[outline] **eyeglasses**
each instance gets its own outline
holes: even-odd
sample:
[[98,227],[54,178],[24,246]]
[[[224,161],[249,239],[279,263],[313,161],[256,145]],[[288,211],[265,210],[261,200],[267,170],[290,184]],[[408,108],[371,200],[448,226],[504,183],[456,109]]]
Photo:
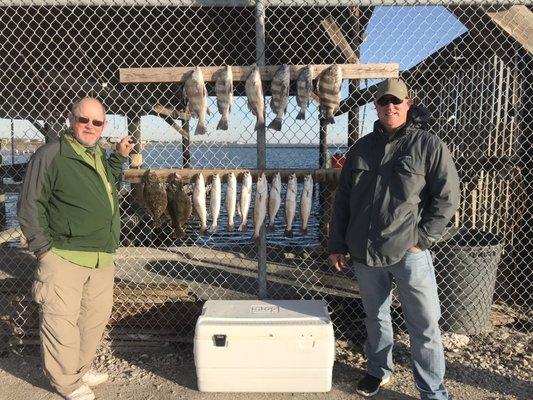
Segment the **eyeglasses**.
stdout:
[[98,120],[92,120],[92,121],[88,118],[86,117],[78,116],[76,117],[75,117],[77,122],[84,125],[89,123],[90,121],[94,127],[101,127],[104,125],[104,121]]
[[400,104],[405,100],[397,98],[393,96],[389,97],[382,97],[376,101],[379,106],[386,106],[390,103],[394,104],[392,105],[398,105]]

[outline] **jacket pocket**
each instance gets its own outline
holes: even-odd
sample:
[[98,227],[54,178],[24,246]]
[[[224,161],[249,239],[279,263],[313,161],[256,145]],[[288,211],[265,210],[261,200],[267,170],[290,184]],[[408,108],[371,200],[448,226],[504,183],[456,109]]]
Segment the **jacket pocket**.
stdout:
[[397,159],[394,165],[394,168],[397,173],[408,175],[412,175],[425,176],[425,168],[414,160],[412,156],[406,155],[408,156],[402,156]]
[[373,169],[371,165],[364,159],[360,157],[356,157],[353,162],[352,167],[352,187],[354,188],[357,186],[367,185],[371,181],[373,174]]
[[399,158],[394,165],[394,177],[392,182],[391,182],[393,197],[401,203],[406,201],[411,204],[418,204],[420,200],[419,196],[425,185],[425,171],[422,166],[414,161],[411,156],[405,156]]
[[106,224],[101,218],[94,217],[94,218],[67,219],[68,226],[69,232],[69,236],[72,238],[89,236],[94,233],[108,228],[110,224]]

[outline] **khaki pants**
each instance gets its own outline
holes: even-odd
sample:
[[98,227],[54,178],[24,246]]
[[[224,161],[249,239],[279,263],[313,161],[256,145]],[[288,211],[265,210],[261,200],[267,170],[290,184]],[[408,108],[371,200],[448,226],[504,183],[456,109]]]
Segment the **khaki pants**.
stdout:
[[53,253],[48,251],[39,261],[32,289],[33,298],[40,306],[40,329],[41,347],[44,370],[54,388],[62,395],[68,395],[82,385],[82,377],[90,368],[103,332],[109,318],[113,301],[114,268],[92,269],[75,265]]

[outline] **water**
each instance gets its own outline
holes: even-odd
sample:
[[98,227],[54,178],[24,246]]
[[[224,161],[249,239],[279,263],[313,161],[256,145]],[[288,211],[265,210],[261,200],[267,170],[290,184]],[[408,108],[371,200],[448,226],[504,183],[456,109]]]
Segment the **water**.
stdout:
[[[190,148],[191,156],[191,166],[196,169],[223,169],[256,168],[257,152],[256,146],[232,144],[211,144],[192,144]],[[293,226],[294,238],[284,238],[285,220],[284,202],[286,187],[286,183],[282,182],[282,203],[275,221],[276,231],[272,233],[267,233],[267,244],[291,247],[305,247],[318,245],[319,222],[320,210],[318,202],[319,196],[319,184],[315,184],[313,200],[313,206],[309,222],[308,234],[304,237],[300,235],[299,231],[301,224],[299,203],[303,184],[300,180],[298,186],[297,209]],[[319,151],[318,146],[309,146],[267,145],[266,162],[267,169],[318,169],[319,157]],[[194,234],[191,236],[195,245],[217,248],[235,247],[250,243],[253,232],[253,211],[255,188],[255,181],[249,213],[248,232],[226,232],[227,216],[225,205],[226,183],[222,176],[222,196],[220,216],[218,220],[219,230],[215,233],[200,237]],[[147,146],[143,152],[143,159],[146,168],[182,168],[182,156],[181,143],[159,143]],[[16,216],[16,202],[19,194],[9,192],[6,196],[6,213],[7,227],[15,227],[19,225]],[[330,146],[329,151],[331,155],[337,151],[346,152],[346,147]],[[29,155],[22,155],[15,158],[16,163],[27,161]],[[192,224],[192,230],[197,232],[197,217]],[[236,227],[240,222],[240,217],[236,214],[235,221]],[[211,225],[209,206],[208,202],[208,224]],[[10,157],[4,157],[4,163],[10,163]],[[237,190],[240,194],[240,182]]]

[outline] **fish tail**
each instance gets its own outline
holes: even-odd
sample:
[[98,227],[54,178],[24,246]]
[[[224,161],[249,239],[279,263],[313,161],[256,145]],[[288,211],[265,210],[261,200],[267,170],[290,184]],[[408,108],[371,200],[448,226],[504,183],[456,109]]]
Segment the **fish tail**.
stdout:
[[293,232],[291,228],[291,230],[285,229],[284,236],[288,238],[292,238],[293,236]]
[[306,236],[308,232],[308,228],[303,228],[303,226],[300,230],[301,235],[305,236],[305,234]]
[[195,135],[203,135],[207,133],[207,129],[205,125],[203,124],[198,123],[198,124],[195,131]]
[[271,233],[274,232],[275,232],[275,224],[272,222],[271,224],[270,222],[267,228],[267,232]]
[[181,239],[185,234],[184,230],[180,227],[176,227],[174,231],[174,235],[175,239]]
[[256,242],[259,240],[259,236],[258,234],[254,232],[253,237],[252,235],[252,240]]
[[334,124],[335,122],[334,117],[332,116],[326,116],[325,119],[324,118],[326,124]]
[[210,228],[210,233],[216,233],[217,229],[218,231],[218,226],[213,224]]
[[207,227],[201,227],[200,231],[200,235],[202,236],[206,235],[207,231]]
[[265,123],[263,119],[258,118],[256,124],[254,128],[254,132],[255,131],[261,130],[265,128]]
[[238,231],[242,232],[246,232],[247,230],[247,226],[244,222],[239,226]]
[[301,108],[296,118],[296,120],[305,120],[306,111],[305,108]]
[[223,115],[219,122],[217,126],[217,130],[228,130],[228,118],[224,116]]
[[274,129],[272,130],[280,131],[282,127],[282,119],[276,117],[268,126],[269,129]]
[[234,225],[232,224],[227,224],[227,231],[229,232],[233,232],[234,230]]

